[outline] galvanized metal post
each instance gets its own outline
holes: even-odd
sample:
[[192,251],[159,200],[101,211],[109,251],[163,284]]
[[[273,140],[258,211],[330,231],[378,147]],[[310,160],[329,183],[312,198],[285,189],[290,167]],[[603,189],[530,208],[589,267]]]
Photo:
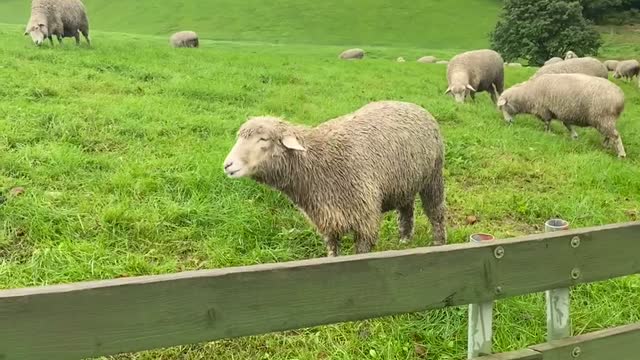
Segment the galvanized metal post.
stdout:
[[[570,312],[570,288],[562,288],[545,291],[547,320],[547,340],[549,341],[569,337],[571,333]],[[561,219],[549,219],[545,224],[545,232],[551,232],[569,230],[569,223]]]
[[[468,311],[468,359],[491,354],[492,342],[492,328],[493,302],[485,302],[487,303],[470,304]],[[478,242],[494,240],[494,236],[487,234],[474,234],[470,236],[470,242]]]

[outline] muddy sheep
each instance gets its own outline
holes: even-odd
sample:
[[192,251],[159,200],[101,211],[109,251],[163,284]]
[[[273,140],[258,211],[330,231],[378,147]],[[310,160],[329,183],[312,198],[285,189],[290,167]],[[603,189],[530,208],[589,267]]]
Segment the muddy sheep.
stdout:
[[31,14],[25,31],[25,35],[30,35],[35,45],[41,46],[47,38],[53,46],[53,37],[55,36],[61,44],[64,37],[72,37],[76,39],[76,44],[80,44],[80,34],[81,32],[89,45],[91,44],[89,33],[89,23],[84,4],[79,0],[32,0],[31,7]]
[[348,60],[356,60],[363,59],[365,55],[365,51],[363,49],[355,48],[353,49],[349,49],[344,51],[339,55],[339,59]]
[[562,122],[571,134],[572,138],[577,139],[578,135],[572,126],[587,127],[595,127],[604,137],[604,146],[613,145],[619,157],[626,157],[621,138],[616,128],[616,123],[624,109],[625,95],[619,87],[606,79],[582,74],[546,74],[514,86],[506,90],[499,99],[497,105],[507,122],[511,124],[515,115],[520,114],[530,114],[536,116],[545,123],[545,131],[550,131],[551,120],[558,120]]
[[496,52],[492,50],[485,49],[483,50],[475,50],[462,53],[455,56],[450,60],[447,69],[447,73],[448,87],[444,94],[452,94],[457,102],[461,103],[465,101],[468,96],[475,100],[475,93],[485,91],[489,92],[494,103],[502,92],[504,88],[504,62],[501,56]]
[[617,66],[619,62],[618,60],[607,60],[602,64],[604,64],[608,71],[615,71]]
[[620,61],[617,65],[613,77],[617,79],[622,78],[628,81],[632,80],[634,77],[638,77],[640,70],[640,63],[636,60],[626,60],[624,61]]
[[435,245],[446,244],[444,179],[443,174],[444,152],[443,139],[436,121],[428,111],[415,104],[395,101],[371,102],[354,112],[323,123],[316,127],[296,125],[275,117],[254,117],[246,121],[239,129],[236,142],[224,162],[224,172],[231,178],[247,177],[281,191],[305,214],[324,238],[329,256],[338,256],[341,236],[354,232],[356,253],[370,252],[377,241],[382,212],[397,210],[400,238],[404,244],[413,237],[414,219],[414,201],[417,194],[421,197],[423,208],[431,223]]
[[585,57],[581,58],[575,58],[543,66],[531,77],[534,78],[541,75],[548,74],[573,73],[579,73],[603,78],[608,79],[608,70],[601,61],[591,57]]
[[181,31],[173,34],[170,38],[170,45],[175,48],[199,48],[199,38],[196,32],[190,31]]

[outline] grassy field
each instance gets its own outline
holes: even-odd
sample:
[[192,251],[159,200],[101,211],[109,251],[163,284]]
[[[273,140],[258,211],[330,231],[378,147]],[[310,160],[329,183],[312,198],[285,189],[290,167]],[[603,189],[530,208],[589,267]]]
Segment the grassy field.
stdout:
[[[592,129],[578,129],[580,140],[572,141],[561,124],[554,124],[552,134],[544,134],[541,122],[526,116],[517,118],[514,127],[507,126],[485,93],[473,104],[457,105],[446,95],[445,66],[417,64],[413,60],[423,54],[452,55],[451,49],[479,44],[482,38],[430,47],[409,30],[403,39],[406,47],[367,47],[372,56],[363,62],[340,62],[335,59],[342,47],[204,41],[202,50],[170,50],[165,38],[96,32],[94,47],[35,48],[21,34],[22,26],[0,24],[0,191],[4,197],[0,210],[0,288],[7,288],[311,258],[325,255],[321,240],[284,196],[247,180],[233,181],[224,177],[221,163],[234,141],[235,132],[248,115],[270,114],[311,125],[354,110],[370,101],[389,99],[411,101],[426,107],[439,121],[446,139],[446,178],[450,242],[464,242],[472,232],[490,232],[501,238],[541,231],[544,220],[558,215],[579,227],[632,220],[640,207],[640,96],[637,86],[616,81],[627,93],[627,108],[618,125],[629,157],[621,161],[601,147],[601,137]],[[120,356],[115,359],[463,359],[466,343],[466,308],[459,308]],[[580,287],[573,294],[574,330],[579,333],[640,320],[640,278],[628,278]],[[543,297],[539,294],[497,302],[495,350],[504,351],[544,341],[545,325]],[[400,249],[394,215],[385,216],[378,250]],[[419,211],[414,246],[428,245],[431,236],[427,220]],[[508,68],[507,86],[525,80],[534,70]],[[603,54],[624,54],[624,47],[613,48],[616,38],[613,34]],[[150,25],[130,23],[130,31],[153,32]],[[319,43],[341,43],[339,36],[331,32]],[[218,36],[213,25],[211,38],[251,39],[255,36]],[[465,223],[468,214],[481,219],[474,226]],[[14,187],[25,188],[19,197],[9,194]],[[401,55],[410,61],[402,64],[392,60]],[[289,40],[314,41],[317,34],[302,40],[293,36]],[[275,41],[275,31],[261,40]],[[109,21],[126,23],[127,16]]]
[[[486,34],[493,28],[501,3],[497,0],[448,0],[444,6],[441,1],[427,0],[417,3],[411,0],[353,0],[345,2],[337,0],[314,1],[288,0],[271,1],[253,0],[220,0],[198,1],[167,0],[155,1],[106,0],[85,0],[93,28],[105,31],[162,35],[176,30],[191,29],[197,31],[204,38],[220,40],[233,40],[342,45],[354,44],[408,46],[432,48],[455,48],[460,49],[487,46]],[[30,9],[29,2],[24,0],[2,0],[0,4],[0,23],[26,24]]]

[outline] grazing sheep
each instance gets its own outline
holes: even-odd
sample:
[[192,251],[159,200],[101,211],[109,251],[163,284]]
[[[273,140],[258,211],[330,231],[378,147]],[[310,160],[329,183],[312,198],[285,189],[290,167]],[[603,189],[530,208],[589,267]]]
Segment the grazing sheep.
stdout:
[[421,63],[436,63],[436,57],[432,56],[424,56],[420,58],[417,61]]
[[462,53],[455,56],[450,60],[447,69],[447,73],[448,87],[445,94],[452,94],[457,102],[462,103],[469,96],[475,100],[475,93],[485,91],[489,92],[494,103],[502,92],[504,88],[504,62],[501,56],[496,52],[492,50],[484,49],[486,50],[475,50]]
[[563,60],[563,59],[559,57],[552,57],[543,64],[546,65],[564,61]]
[[339,55],[339,59],[348,60],[352,60],[363,59],[365,55],[365,51],[363,49],[355,48],[354,49],[350,49],[346,50]]
[[634,76],[637,77],[640,71],[640,63],[636,60],[626,60],[624,61],[620,61],[617,66],[613,75],[615,79],[623,78],[629,82]]
[[618,60],[607,60],[603,63],[608,70],[609,71],[615,71],[617,66],[619,62]]
[[175,48],[199,48],[199,38],[196,32],[190,31],[181,31],[173,34],[170,38],[170,45]]
[[404,61],[406,60],[402,57],[398,57],[396,61],[402,63],[406,62]]
[[78,46],[80,42],[80,34],[81,32],[89,45],[91,44],[89,33],[89,24],[84,4],[79,0],[32,0],[31,7],[31,14],[25,31],[25,35],[30,35],[35,45],[40,46],[47,38],[53,46],[53,37],[54,35],[61,44],[63,37],[74,37]]
[[591,57],[584,57],[582,58],[574,58],[543,66],[531,77],[533,78],[545,74],[574,73],[579,73],[608,79],[608,72],[603,63],[596,59]]
[[573,125],[583,127],[594,127],[605,137],[604,145],[613,144],[619,157],[626,157],[621,138],[616,128],[616,123],[624,108],[624,94],[620,88],[606,79],[582,74],[546,74],[507,89],[500,97],[497,104],[507,122],[512,123],[515,115],[523,113],[535,115],[545,123],[545,130],[550,132],[550,122],[554,119],[561,121],[570,132],[573,139],[577,139],[578,135],[572,127]]
[[567,51],[565,54],[565,60],[577,58],[579,57],[572,51]]
[[448,61],[444,60],[439,60],[441,61],[436,61],[436,64],[448,64]]
[[382,212],[397,210],[401,242],[408,242],[413,235],[414,221],[414,201],[416,194],[420,195],[425,213],[431,221],[435,245],[446,244],[444,182],[443,175],[444,147],[438,124],[428,111],[415,104],[393,101],[380,101],[368,104],[354,112],[326,122],[314,128],[293,124],[274,117],[253,117],[243,124],[238,132],[237,141],[224,162],[224,171],[231,178],[248,177],[282,191],[307,217],[323,236],[329,256],[338,256],[340,238],[346,233],[355,232],[356,253],[369,252],[377,241]]

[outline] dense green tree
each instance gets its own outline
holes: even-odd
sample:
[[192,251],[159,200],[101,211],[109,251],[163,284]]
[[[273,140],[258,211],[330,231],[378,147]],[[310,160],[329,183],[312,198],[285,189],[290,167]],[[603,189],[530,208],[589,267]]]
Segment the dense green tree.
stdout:
[[555,56],[561,56],[570,49],[580,56],[595,55],[602,44],[598,33],[584,17],[582,13],[583,9],[579,1],[545,0],[506,0],[501,17],[498,21],[494,30],[490,35],[492,48],[501,53],[505,60],[510,61],[518,59],[525,59],[532,65],[540,65],[549,58]]

